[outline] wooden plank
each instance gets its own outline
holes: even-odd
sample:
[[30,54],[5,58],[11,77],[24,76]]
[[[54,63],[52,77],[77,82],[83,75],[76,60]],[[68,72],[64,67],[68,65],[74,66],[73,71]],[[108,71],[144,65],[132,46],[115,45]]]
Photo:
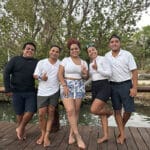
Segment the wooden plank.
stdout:
[[[117,143],[118,150],[127,150],[126,140],[123,144]],[[118,134],[118,128],[119,127],[115,128],[115,134],[116,140],[117,142]]]
[[7,145],[11,143],[12,141],[13,140],[9,137],[12,137],[15,133],[16,125],[14,124],[8,123],[6,126],[5,124],[6,128],[4,126],[4,130],[2,132],[1,130],[0,141],[0,145]]
[[[14,123],[4,122],[0,122],[0,150],[13,150],[11,149],[19,150],[46,150],[44,149],[51,150],[77,150],[79,149],[76,143],[72,145],[68,145],[69,127],[70,126],[66,126],[60,127],[60,129],[58,132],[50,134],[50,138],[52,143],[49,148],[44,148],[43,145],[38,145],[37,146],[36,141],[40,133],[40,131],[37,125],[33,124],[28,124],[27,127],[27,139],[24,141],[19,141],[16,136],[15,127],[16,129],[16,124]],[[111,149],[118,150],[141,150],[139,149],[145,150],[149,150],[150,148],[149,140],[150,138],[150,128],[137,128],[131,127],[125,128],[126,137],[126,141],[123,145],[119,144],[117,144],[116,140],[118,135],[118,131],[117,127],[109,127],[109,141],[101,144],[97,144],[97,138],[102,136],[102,131],[101,127],[97,126],[79,126],[79,131],[87,147],[86,149],[89,150],[113,150]]]
[[[16,125],[17,127],[16,123],[4,122],[2,123],[0,123],[4,126],[0,128],[3,130],[0,132],[1,133],[0,136],[0,143],[1,147],[5,147],[6,150],[6,148],[12,150],[13,144],[15,141],[18,141],[16,134]],[[17,146],[16,142],[14,145],[15,149],[16,149],[16,144]],[[31,124],[28,125],[31,126]]]
[[131,127],[130,126],[130,130],[134,139],[137,146],[139,150],[148,150],[146,145],[139,132],[137,128]]
[[150,149],[150,135],[148,134],[146,129],[144,128],[138,128],[139,131],[141,136],[143,139],[148,149]]
[[126,139],[126,143],[128,150],[138,150],[138,149],[133,138],[131,133],[128,127],[126,127],[125,130]]
[[[144,85],[146,86],[138,86],[137,88],[138,92],[150,92],[150,86],[148,85]],[[0,93],[6,93],[5,90],[6,89],[2,86],[0,86]],[[91,87],[89,86],[86,87],[86,92],[91,92]]]
[[9,129],[10,131],[14,128],[16,128],[14,126],[16,125],[13,123],[4,122],[0,122],[0,141],[3,140],[4,136],[6,136]]
[[117,145],[116,141],[115,128],[113,127],[109,127],[109,137],[110,137],[107,143],[108,145],[108,150],[117,150]]
[[[92,127],[84,126],[84,127],[80,125],[77,127],[79,128],[79,132],[86,146],[87,147],[88,147],[89,139],[90,134],[91,130]],[[69,145],[67,150],[79,150],[79,149],[76,141],[74,144]]]
[[[108,148],[108,141],[100,144],[98,144],[98,150],[100,149],[103,150],[107,150]],[[100,126],[98,130],[98,138],[102,137],[103,135],[102,126]],[[110,137],[110,133],[109,131],[109,135]],[[109,130],[110,132],[110,127]]]
[[[82,127],[85,133],[84,132],[84,136],[88,135],[87,136],[86,141],[87,149],[89,150],[93,150],[91,149],[96,150],[97,150],[98,147],[97,142],[98,132],[98,128],[94,126],[93,126],[89,127],[89,128],[90,129],[86,129]],[[88,130],[88,132],[86,131]],[[84,138],[85,140],[85,136]]]
[[[52,143],[50,147],[51,148],[53,149],[51,150],[57,150],[60,146],[66,135],[67,133],[68,135],[68,128],[64,127],[60,127],[60,131],[59,129],[56,133],[52,133],[50,137]],[[66,144],[68,144],[67,142]]]
[[[11,127],[14,126],[14,123],[2,122],[0,122],[0,134],[1,132],[0,137],[4,136],[3,135],[2,133],[3,133]],[[12,126],[12,124],[13,124],[13,125]]]
[[[51,132],[50,139],[52,143],[48,148],[50,150],[51,149],[52,150],[56,150],[60,147],[59,146],[64,138],[65,134],[66,136],[67,128],[65,127],[60,127],[60,130],[56,131],[58,132],[52,133]],[[47,149],[42,146],[44,145],[40,145],[36,144],[36,140],[37,140],[40,134],[39,132],[38,134],[35,138],[30,144],[30,148],[29,146],[25,148],[25,150],[32,149],[40,150],[45,149]]]
[[137,90],[138,88],[138,92],[150,92],[150,86],[138,86]]
[[10,149],[19,149],[17,150],[22,149],[23,149],[30,144],[30,143],[36,135],[37,134],[36,129],[37,131],[37,126],[36,128],[34,124],[30,125],[32,124],[30,124],[26,126],[26,140],[21,141],[23,140],[18,140],[17,136],[16,135],[16,131],[15,134],[11,137],[12,141],[8,146],[7,148]]
[[[52,150],[58,150],[58,149],[62,150],[60,149],[65,150],[68,148],[68,144],[69,130],[69,126],[65,126],[61,128],[63,129],[61,130],[64,130],[64,135],[62,139],[60,140],[60,144],[59,145],[55,145],[55,148],[54,146]],[[59,137],[58,136],[58,138],[59,138]]]
[[148,128],[146,128],[146,130],[150,137],[150,127]]
[[68,135],[68,131],[69,129],[64,126],[61,126],[59,130],[60,131],[58,131],[55,133],[52,134],[56,135],[51,138],[52,140],[52,146],[54,147],[58,147],[60,145],[64,138],[67,133]]

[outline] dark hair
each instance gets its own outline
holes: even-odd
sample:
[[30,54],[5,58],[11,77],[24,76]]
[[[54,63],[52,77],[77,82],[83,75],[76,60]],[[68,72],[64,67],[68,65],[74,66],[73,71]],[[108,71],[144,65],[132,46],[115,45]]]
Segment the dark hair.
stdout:
[[36,45],[32,42],[27,42],[23,45],[22,50],[24,50],[25,49],[27,45],[32,45],[36,51]]
[[59,50],[60,53],[62,49],[57,45],[51,45],[50,49],[54,47],[57,47]]
[[114,34],[110,36],[112,37],[109,38],[109,42],[112,38],[117,38],[120,42],[121,39],[118,35]]
[[93,47],[97,49],[97,47],[92,43],[91,43],[86,46],[86,50],[88,50],[88,48]]
[[70,38],[67,43],[67,48],[70,49],[70,46],[73,44],[77,44],[79,48],[81,48],[80,43],[77,39],[73,38]]

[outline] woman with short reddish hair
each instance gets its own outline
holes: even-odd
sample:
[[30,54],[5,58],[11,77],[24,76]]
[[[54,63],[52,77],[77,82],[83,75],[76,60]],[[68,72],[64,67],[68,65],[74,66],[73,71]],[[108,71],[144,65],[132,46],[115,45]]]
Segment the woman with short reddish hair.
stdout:
[[69,143],[69,144],[73,144],[76,140],[79,148],[84,149],[86,148],[85,144],[83,141],[81,136],[80,136],[77,124],[78,122],[80,108],[82,100],[85,94],[85,86],[83,80],[84,79],[88,78],[88,67],[86,61],[82,60],[79,56],[80,52],[80,42],[76,39],[69,39],[67,45],[67,46],[70,51],[70,56],[63,59],[60,65],[58,75],[61,85],[61,98],[63,101],[64,106],[66,110],[70,126]]

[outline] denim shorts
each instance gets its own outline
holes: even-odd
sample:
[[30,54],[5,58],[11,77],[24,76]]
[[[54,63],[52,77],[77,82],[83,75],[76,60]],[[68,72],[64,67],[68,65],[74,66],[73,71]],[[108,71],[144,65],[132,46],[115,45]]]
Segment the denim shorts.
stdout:
[[12,97],[13,99],[13,106],[16,114],[19,115],[23,114],[24,112],[28,112],[35,113],[37,109],[37,105],[36,94],[35,92],[14,92]]
[[126,80],[128,81],[120,82],[121,83],[110,82],[111,84],[111,97],[112,105],[114,110],[121,110],[123,106],[123,109],[124,107],[125,112],[134,112],[135,110],[134,102],[134,98],[130,96],[130,89],[132,88],[132,84],[131,80]]
[[51,105],[55,107],[57,106],[59,100],[60,92],[61,91],[57,91],[57,92],[50,96],[37,96],[37,107],[38,109],[43,107],[47,107],[47,106]]
[[111,95],[111,89],[110,84],[107,79],[104,80],[92,81],[92,100],[96,99],[94,98],[104,101],[106,103],[109,99],[109,98]]
[[[66,83],[69,89],[69,93],[67,97],[67,98],[78,99],[82,99],[85,95],[85,87],[84,83],[82,79],[80,80],[72,80],[66,79]],[[63,92],[63,88],[61,85],[60,89],[60,93],[62,101],[65,97],[66,98]]]

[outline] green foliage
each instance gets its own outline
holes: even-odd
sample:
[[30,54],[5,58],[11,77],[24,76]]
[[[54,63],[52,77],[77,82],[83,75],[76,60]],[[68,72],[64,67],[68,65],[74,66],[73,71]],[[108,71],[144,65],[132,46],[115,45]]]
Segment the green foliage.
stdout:
[[0,72],[0,86],[4,85],[3,84],[3,73]]
[[143,29],[138,32],[134,34],[131,40],[129,45],[128,45],[136,58],[137,62],[139,68],[145,70],[150,70],[150,64],[149,66],[150,62],[150,26],[145,26],[147,27],[143,27]]
[[117,33],[122,37],[123,41],[124,47],[126,47],[129,40],[135,31],[135,27],[136,23],[140,18],[142,11],[147,9],[150,5],[150,3],[145,0],[141,1],[137,0],[132,1],[132,0],[119,1],[111,0],[92,0],[71,0],[67,1],[57,0],[15,0],[10,0],[4,1],[0,0],[1,13],[0,20],[0,51],[4,51],[0,55],[1,62],[0,64],[0,68],[7,62],[8,52],[10,53],[10,56],[18,55],[20,54],[20,50],[24,42],[28,41],[32,41],[36,43],[37,47],[37,51],[36,58],[42,58],[47,57],[50,45],[55,44],[61,46],[63,50],[61,54],[61,58],[62,58],[68,55],[68,51],[66,47],[66,43],[68,38],[72,37],[76,38],[80,40],[82,46],[81,55],[84,59],[87,59],[86,46],[90,43],[94,43],[98,49],[101,55],[104,55],[108,49],[108,39],[112,33]]

